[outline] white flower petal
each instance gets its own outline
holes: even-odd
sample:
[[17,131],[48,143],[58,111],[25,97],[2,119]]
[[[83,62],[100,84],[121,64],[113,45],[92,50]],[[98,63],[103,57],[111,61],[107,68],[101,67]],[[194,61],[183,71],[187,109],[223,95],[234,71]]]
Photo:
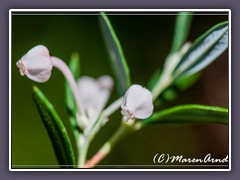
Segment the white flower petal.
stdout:
[[135,117],[138,119],[145,119],[151,116],[153,112],[153,106],[152,102],[148,102],[150,103],[147,103],[143,106],[139,107],[135,112]]
[[127,121],[131,119],[134,119],[135,114],[127,109],[128,108],[123,108],[121,111],[121,113],[124,117],[125,121]]
[[130,108],[131,108],[132,111],[134,111],[141,106],[150,101],[152,101],[152,95],[150,91],[143,87],[139,85],[132,85],[128,90],[126,102],[126,106]]
[[98,112],[99,114],[106,105],[111,93],[111,91],[113,87],[113,79],[109,76],[105,75],[98,78],[98,82],[100,87],[100,92],[98,104]]
[[132,85],[127,91],[124,96],[123,101],[121,106],[122,110],[121,112],[126,120],[136,118],[141,119],[145,119],[149,117],[153,112],[153,104],[152,93],[147,89],[139,85]]
[[103,89],[104,88],[111,90],[113,88],[113,84],[114,84],[113,80],[110,76],[106,75],[102,76],[98,78],[99,83]]
[[80,95],[86,110],[89,118],[92,119],[96,118],[103,109],[105,106],[109,98],[113,85],[113,81],[111,77],[109,76],[102,76],[96,80],[93,78],[88,76],[84,76],[80,78],[79,77],[78,84]]
[[121,104],[121,108],[124,109],[126,106],[126,101],[128,96],[128,92],[130,91],[126,91],[125,96],[124,94],[123,99]]
[[132,108],[128,110],[134,111],[132,110],[134,110],[139,106],[137,105],[142,103],[138,101],[141,100],[138,98],[142,96],[142,86],[134,84],[134,85],[131,86],[127,91],[124,97],[124,101],[122,105],[122,109],[124,107]]
[[18,67],[21,74],[21,75],[25,75],[29,78],[37,82],[45,82],[50,78],[53,65],[52,64],[51,58],[48,50],[45,46],[39,45],[37,46],[36,46],[27,52],[17,63],[17,67]]
[[95,107],[98,101],[99,96],[100,88],[97,81],[94,79],[88,76],[84,76],[80,78],[79,77],[78,84],[79,90],[82,101],[86,109]]

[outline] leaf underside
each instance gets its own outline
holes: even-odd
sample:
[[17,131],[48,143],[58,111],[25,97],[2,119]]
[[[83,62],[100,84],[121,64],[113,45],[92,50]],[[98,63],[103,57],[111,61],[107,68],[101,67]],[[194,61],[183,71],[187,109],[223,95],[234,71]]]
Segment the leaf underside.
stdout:
[[227,49],[228,45],[228,22],[223,22],[216,25],[209,30],[201,36],[194,42],[190,48],[185,54],[180,61],[173,72],[173,77],[177,78],[185,76],[189,76],[200,71],[206,67],[215,60]]

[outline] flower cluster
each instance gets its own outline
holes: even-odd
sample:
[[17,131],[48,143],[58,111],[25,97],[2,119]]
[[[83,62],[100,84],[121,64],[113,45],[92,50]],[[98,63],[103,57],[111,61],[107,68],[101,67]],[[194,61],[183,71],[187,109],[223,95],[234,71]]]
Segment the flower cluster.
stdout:
[[[67,66],[63,61],[56,57],[52,57],[46,47],[42,45],[38,45],[33,48],[26,53],[16,64],[19,69],[21,75],[24,76],[25,75],[32,80],[42,83],[48,81],[51,75],[53,67],[58,68],[65,76],[69,83],[71,87],[81,114],[82,119],[86,118],[86,121],[94,121],[104,109],[107,103],[110,96],[113,85],[113,81],[111,77],[106,75],[102,76],[97,79],[87,76],[81,76],[76,83],[75,79],[74,79],[71,72]],[[125,121],[132,119],[145,119],[149,117],[153,112],[153,102],[152,93],[145,88],[139,85],[134,84],[127,90],[124,96],[120,105],[122,110],[120,111],[124,117]]]

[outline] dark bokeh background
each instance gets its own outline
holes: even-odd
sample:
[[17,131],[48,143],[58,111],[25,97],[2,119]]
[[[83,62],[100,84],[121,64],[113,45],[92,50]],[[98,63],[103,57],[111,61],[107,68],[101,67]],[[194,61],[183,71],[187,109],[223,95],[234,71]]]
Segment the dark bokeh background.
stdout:
[[[51,144],[32,99],[32,86],[37,84],[53,104],[63,120],[71,138],[76,152],[76,148],[69,124],[65,106],[64,87],[64,78],[60,72],[54,69],[50,80],[43,84],[36,83],[25,77],[21,77],[15,64],[29,49],[38,44],[42,44],[48,47],[51,54],[59,57],[68,62],[71,52],[79,52],[81,60],[81,74],[96,77],[106,74],[112,75],[100,29],[97,15],[91,15],[50,15],[12,15],[12,22],[12,165],[48,165],[57,164]],[[115,146],[111,154],[103,160],[102,164],[116,165],[121,164],[152,164],[152,158],[157,153],[168,153],[174,155],[182,155],[199,158],[203,157],[210,152],[213,157],[224,158],[228,152],[228,127],[219,125],[155,125],[146,128],[125,138]],[[170,48],[173,32],[175,16],[171,15],[137,16],[115,15],[109,17],[122,45],[131,72],[132,82],[145,86],[154,71],[161,66]],[[170,106],[191,103],[228,107],[228,55],[226,51],[220,58],[203,71],[202,76],[196,84],[185,92],[181,93],[175,101],[166,105]],[[195,15],[188,40],[192,41],[212,26],[228,18],[224,15]],[[90,148],[89,156],[93,155],[98,149],[114,132],[120,122],[120,112],[118,111],[107,125],[96,138]],[[118,96],[115,88],[111,100],[111,102]]]

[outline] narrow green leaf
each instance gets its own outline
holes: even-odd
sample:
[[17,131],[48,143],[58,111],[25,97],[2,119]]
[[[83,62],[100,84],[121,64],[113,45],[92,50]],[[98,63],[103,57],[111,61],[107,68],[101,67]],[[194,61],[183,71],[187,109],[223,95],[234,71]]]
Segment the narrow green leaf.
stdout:
[[185,42],[187,38],[190,28],[192,19],[192,15],[190,13],[186,12],[181,12],[177,15],[175,25],[174,36],[171,51],[170,51],[171,53],[178,52]]
[[109,57],[113,71],[114,72],[117,83],[118,90],[121,96],[122,95],[123,95],[131,83],[130,80],[130,74],[128,66],[119,40],[118,39],[116,34],[110,22],[110,21],[105,13],[101,13],[100,20],[100,24],[103,35],[108,51]]
[[75,159],[70,140],[66,130],[60,118],[55,110],[53,106],[44,95],[38,88],[34,86],[33,89],[33,93],[34,101],[36,105],[40,115],[43,123],[51,140],[55,153],[60,165],[66,165],[62,168],[72,168],[75,164]]
[[185,54],[180,61],[173,72],[173,77],[178,78],[182,76],[188,76],[197,72],[203,69],[211,63],[218,57],[227,49],[228,45],[228,22],[223,22],[216,25],[209,30],[197,39],[190,48]]
[[149,118],[141,122],[144,124],[158,123],[171,124],[194,123],[204,123],[223,124],[228,125],[228,109],[218,107],[199,105],[192,104],[190,105],[182,105],[160,111],[154,114]]
[[[78,138],[78,135],[81,130],[78,125],[77,122],[76,116],[77,108],[78,108],[76,104],[74,96],[72,92],[72,90],[67,80],[65,83],[65,91],[66,103],[69,116],[70,123],[72,127],[73,133],[76,139]],[[73,53],[71,56],[69,63],[69,67],[72,73],[76,80],[80,77],[80,61],[79,54],[77,53]]]

